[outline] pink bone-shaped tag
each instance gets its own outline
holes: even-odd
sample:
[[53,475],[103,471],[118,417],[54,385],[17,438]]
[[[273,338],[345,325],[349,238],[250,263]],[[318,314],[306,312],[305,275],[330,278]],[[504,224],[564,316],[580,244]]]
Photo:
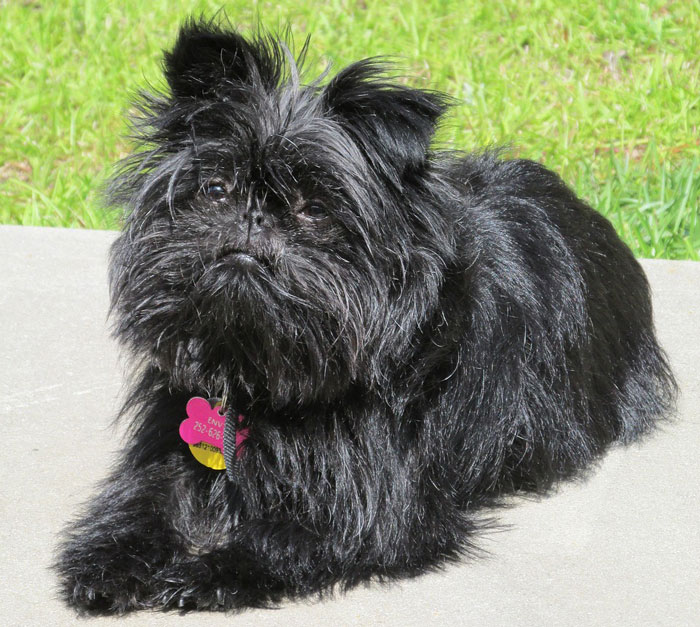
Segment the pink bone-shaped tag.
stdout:
[[208,400],[201,397],[193,397],[187,402],[186,410],[188,418],[180,424],[179,432],[182,439],[187,443],[192,445],[204,442],[223,450],[223,437],[226,418],[220,412],[220,407],[212,408]]
[[[200,397],[193,397],[187,402],[186,411],[188,418],[180,424],[179,432],[181,437],[186,443],[193,445],[205,442],[223,451],[223,437],[226,418],[221,412],[221,408],[217,406],[213,408],[207,399]],[[236,434],[237,457],[241,455],[242,451],[241,446],[247,437],[248,429],[237,429]],[[238,422],[242,420],[244,416],[238,415]]]

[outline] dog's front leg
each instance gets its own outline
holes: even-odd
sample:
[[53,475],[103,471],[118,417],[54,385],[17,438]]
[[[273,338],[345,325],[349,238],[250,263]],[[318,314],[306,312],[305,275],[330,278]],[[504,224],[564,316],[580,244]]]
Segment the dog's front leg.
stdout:
[[178,467],[180,461],[174,458],[166,462],[135,467],[123,462],[106,482],[101,492],[89,503],[85,514],[68,528],[56,565],[61,579],[61,588],[65,599],[78,610],[93,613],[119,613],[149,607],[161,607],[177,603],[178,590],[163,583],[158,576],[169,564],[193,558],[187,551],[187,543],[183,542],[181,525],[185,524],[177,508],[172,506],[174,494],[186,471]]
[[[145,373],[137,395],[138,403],[127,404],[127,411],[134,416],[129,444],[116,468],[104,483],[100,492],[87,505],[81,517],[66,528],[55,567],[59,574],[61,593],[68,603],[80,611],[92,613],[120,613],[143,608],[178,608],[189,604],[201,586],[195,580],[197,571],[208,568],[202,556],[229,543],[231,531],[239,515],[237,496],[223,472],[214,471],[199,464],[190,453],[178,434],[178,426],[185,415],[185,406],[190,394],[173,392],[154,370]],[[177,570],[190,575],[178,578]]]

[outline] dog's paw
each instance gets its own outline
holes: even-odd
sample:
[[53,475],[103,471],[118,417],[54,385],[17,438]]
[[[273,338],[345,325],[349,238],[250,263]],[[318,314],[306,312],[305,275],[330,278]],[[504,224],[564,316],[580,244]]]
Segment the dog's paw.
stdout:
[[177,610],[181,612],[186,612],[198,610],[215,611],[228,611],[240,609],[239,594],[238,588],[229,584],[225,586],[213,586],[199,585],[183,587],[179,586],[175,588],[167,586],[160,591],[159,596],[163,602],[158,606],[164,610]]
[[222,611],[233,611],[251,607],[273,607],[280,601],[284,592],[284,587],[280,581],[272,579],[252,566],[238,555],[224,552],[204,555],[185,561],[168,565],[156,573],[151,583],[151,591],[153,595],[155,608],[185,612],[193,610]]
[[230,611],[252,606],[266,606],[270,596],[254,588],[241,590],[235,569],[213,567],[205,560],[198,559],[169,564],[158,568],[146,568],[143,562],[139,565],[132,563],[126,569],[124,561],[99,565],[95,563],[79,565],[73,560],[66,566],[61,564],[61,585],[64,599],[81,614],[94,615],[121,614],[144,609],[186,612],[198,610],[215,611]]
[[198,557],[167,565],[155,573],[150,583],[153,607],[158,609],[185,612],[194,610],[225,611],[238,609],[244,605],[239,583],[238,571],[228,565],[222,565],[206,556]]
[[186,612],[194,610],[231,611],[247,607],[271,607],[280,600],[284,591],[281,581],[271,578],[234,552],[213,553],[197,556],[178,554],[174,545],[160,552],[134,540],[129,543],[126,538],[94,539],[81,538],[65,545],[55,567],[59,575],[61,591],[66,602],[80,613],[90,615],[121,614],[144,609]]
[[147,600],[150,595],[144,577],[106,571],[100,576],[96,576],[92,569],[86,569],[82,572],[78,572],[74,567],[68,572],[61,573],[60,586],[62,594],[65,601],[79,613],[93,615],[120,614],[149,607]]
[[133,610],[142,609],[144,606],[138,602],[139,595],[136,589],[137,581],[125,581],[120,584],[116,581],[106,582],[93,582],[87,583],[74,579],[67,578],[62,581],[62,587],[65,599],[79,614],[98,615],[123,614]]
[[148,595],[147,587],[142,576],[115,572],[110,568],[106,568],[98,575],[95,568],[89,565],[81,569],[74,564],[69,567],[61,569],[60,580],[60,588],[64,600],[80,614],[98,615],[113,614],[122,614],[147,607],[143,601]]
[[54,567],[58,575],[61,594],[65,601],[80,613],[93,614],[120,614],[149,607],[150,583],[161,559],[136,542],[129,542],[124,538],[77,538],[65,543]]

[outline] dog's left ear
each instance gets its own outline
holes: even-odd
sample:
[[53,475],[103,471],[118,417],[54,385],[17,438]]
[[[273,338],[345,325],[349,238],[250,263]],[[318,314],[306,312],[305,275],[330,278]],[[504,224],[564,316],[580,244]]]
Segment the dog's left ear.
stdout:
[[164,55],[164,72],[174,97],[206,97],[215,93],[223,84],[243,86],[261,84],[267,87],[273,87],[278,84],[283,59],[277,46],[272,45],[272,39],[266,40],[262,34],[252,39],[246,39],[231,28],[224,28],[213,22],[192,19],[184,23],[180,30],[174,47]]
[[372,58],[354,64],[341,71],[324,89],[322,95],[327,109],[342,125],[360,147],[374,166],[393,178],[391,171],[401,177],[406,173],[420,168],[425,162],[439,120],[449,106],[448,97],[443,94],[408,87],[388,81],[385,77],[385,66]]

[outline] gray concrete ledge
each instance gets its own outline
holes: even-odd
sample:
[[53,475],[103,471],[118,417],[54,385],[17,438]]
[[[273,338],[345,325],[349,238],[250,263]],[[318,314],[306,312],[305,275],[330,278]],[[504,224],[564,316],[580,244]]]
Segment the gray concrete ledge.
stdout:
[[[156,625],[383,625],[473,625],[478,627],[516,625],[666,625],[674,627],[700,625],[700,472],[700,262],[643,261],[654,290],[656,323],[682,387],[679,418],[643,444],[612,451],[588,481],[564,486],[551,499],[521,501],[498,516],[509,529],[483,537],[480,544],[491,553],[489,557],[389,587],[370,586],[322,603],[289,604],[276,611],[251,611],[236,616],[139,614],[123,619],[89,619],[85,623]],[[105,474],[119,445],[119,435],[109,427],[122,387],[122,370],[106,324],[107,299],[106,252],[116,233],[108,232],[0,226],[0,327],[2,335],[2,360],[0,364],[0,410],[3,432],[0,514],[0,625],[75,625],[77,619],[57,599],[53,574],[47,570],[58,532]]]

